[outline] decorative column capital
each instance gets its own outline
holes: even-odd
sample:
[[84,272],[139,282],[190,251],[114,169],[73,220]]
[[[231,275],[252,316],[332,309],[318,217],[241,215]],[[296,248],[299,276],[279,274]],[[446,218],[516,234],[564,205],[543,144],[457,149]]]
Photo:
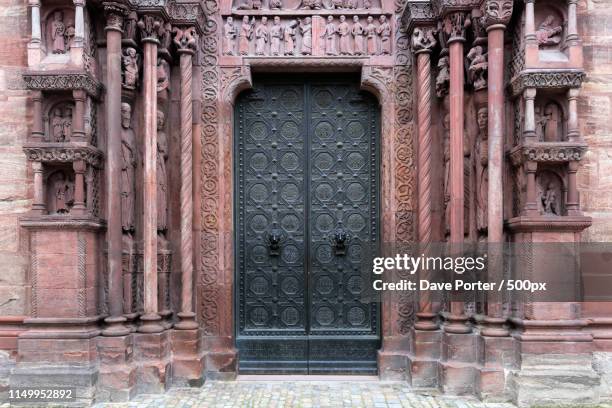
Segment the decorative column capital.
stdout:
[[176,46],[179,53],[184,53],[195,54],[197,49],[198,35],[194,26],[190,26],[186,27],[175,27],[171,30],[174,35],[173,41]]
[[73,4],[78,7],[84,7],[85,5],[85,0],[73,0]]
[[412,39],[411,43],[413,52],[416,54],[423,53],[430,53],[436,45],[435,33],[435,29],[432,27],[416,27],[413,31]]
[[114,31],[123,32],[123,20],[125,15],[127,15],[128,11],[127,7],[120,3],[110,2],[103,3],[104,8],[104,12],[106,16],[106,25],[105,30],[110,30]]
[[40,0],[28,0],[28,5],[31,7],[40,7],[41,5],[41,4]]
[[153,42],[159,44],[159,39],[162,33],[163,29],[163,21],[159,17],[152,15],[143,15],[138,22],[137,25],[140,31],[143,42]]
[[458,41],[464,42],[466,37],[466,29],[471,26],[471,21],[470,17],[468,13],[463,11],[457,11],[449,13],[445,16],[442,22],[442,26],[445,33],[448,37],[447,44]]
[[484,4],[484,13],[483,17],[484,23],[488,30],[497,26],[506,26],[509,22],[513,12],[514,1],[510,0],[486,0]]

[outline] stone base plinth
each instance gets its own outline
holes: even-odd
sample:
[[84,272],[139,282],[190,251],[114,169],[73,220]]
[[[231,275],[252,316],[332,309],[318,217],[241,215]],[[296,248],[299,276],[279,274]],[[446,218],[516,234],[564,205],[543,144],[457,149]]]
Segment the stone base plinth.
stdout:
[[411,366],[412,386],[416,388],[428,389],[437,388],[439,376],[439,361],[441,354],[441,343],[443,334],[440,330],[430,331],[415,330],[414,333],[412,351],[413,349],[413,355],[411,359]]
[[170,383],[170,345],[168,331],[159,333],[141,333],[133,334],[134,340],[134,360],[136,368],[136,389],[137,393],[162,393],[167,389]]
[[386,336],[383,342],[383,346],[378,352],[377,358],[378,362],[379,379],[389,381],[410,381],[410,364],[409,355],[411,348],[412,338],[410,334],[406,336]]
[[204,355],[201,350],[202,350],[199,330],[172,330],[170,333],[170,341],[172,353],[172,384],[178,386],[201,386],[204,382]]
[[205,353],[205,357],[204,361],[206,378],[218,380],[232,380],[236,378],[238,366],[238,353],[234,346],[234,341],[232,337],[222,337],[206,336],[203,340],[203,345]]
[[110,337],[98,337],[98,353],[100,365],[96,400],[108,402],[115,402],[128,401],[135,395],[136,373],[133,363],[133,336],[129,335],[128,336]]
[[477,384],[477,393],[480,399],[488,401],[507,401],[510,397],[506,389],[506,371],[517,368],[517,348],[516,339],[509,337],[481,337],[479,348],[481,351],[480,357],[479,380]]
[[445,333],[442,336],[442,361],[440,364],[440,375],[439,379],[442,390],[446,393],[457,395],[473,395],[476,390],[477,371],[478,347],[477,335],[470,333],[465,334]]

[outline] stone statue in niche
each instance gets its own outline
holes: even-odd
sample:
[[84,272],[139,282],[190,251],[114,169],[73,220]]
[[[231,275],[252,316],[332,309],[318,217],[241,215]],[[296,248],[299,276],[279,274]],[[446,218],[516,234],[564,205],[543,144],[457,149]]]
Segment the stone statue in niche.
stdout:
[[303,0],[302,4],[301,9],[310,9],[319,10],[322,8],[322,4],[321,0]]
[[306,17],[304,21],[298,20],[300,24],[300,31],[302,36],[301,49],[301,54],[306,55],[312,55],[312,26],[311,17]]
[[138,17],[136,11],[131,11],[128,15],[124,20],[123,38],[130,40],[135,40],[136,36],[136,30]]
[[367,20],[367,24],[365,30],[366,35],[367,39],[367,51],[368,55],[378,55],[377,36],[377,31],[376,27],[373,22],[373,17],[368,15]]
[[127,89],[135,89],[138,81],[139,75],[139,67],[138,69],[139,62],[138,55],[135,48],[129,47],[125,49],[124,54],[122,59],[123,71],[123,87]]
[[487,87],[487,75],[488,65],[487,56],[484,52],[482,46],[476,46],[469,51],[467,58],[469,62],[468,74],[475,90],[483,89]]
[[255,28],[256,46],[256,55],[265,55],[266,49],[266,45],[268,41],[269,33],[267,25],[267,17],[263,16],[259,25]]
[[224,36],[225,40],[224,55],[234,55],[235,51],[235,46],[238,33],[233,21],[233,17],[229,16],[226,20],[224,27]]
[[68,142],[71,140],[72,134],[72,108],[68,107],[67,106],[64,110],[62,124],[63,129],[64,141]]
[[255,21],[254,17],[250,22],[249,20],[249,16],[244,16],[243,19],[240,32],[239,45],[239,55],[248,55],[250,52],[250,43],[253,37]]
[[73,47],[74,43],[75,31],[75,29],[73,25],[67,25],[66,31],[64,35],[65,38],[66,50],[68,50]]
[[158,58],[157,65],[157,91],[158,93],[168,89],[169,85],[170,69],[169,63],[163,58]]
[[488,200],[488,109],[485,107],[478,109],[477,118],[477,122],[479,131],[476,146],[476,210],[477,212],[476,217],[477,229],[481,232],[487,230],[487,220],[488,210],[487,206]]
[[275,10],[281,9],[282,7],[282,1],[280,0],[270,0],[270,4],[269,2],[270,9]]
[[70,211],[74,203],[74,185],[72,181],[71,182],[63,171],[57,171],[49,177],[48,185],[50,188],[49,214],[68,214]]
[[136,154],[136,141],[134,133],[131,127],[131,106],[126,103],[121,103],[121,123],[122,129],[121,133],[122,153],[121,195],[121,214],[122,228],[125,233],[131,233],[134,229],[135,224],[134,221],[135,186]]
[[350,44],[350,38],[351,30],[346,20],[346,18],[343,14],[340,18],[340,22],[338,26],[338,33],[340,37],[339,43],[340,55],[352,55]]
[[277,56],[281,54],[281,40],[283,35],[282,31],[283,31],[282,27],[280,23],[280,16],[275,16],[273,20],[273,24],[270,30],[270,51],[272,56]]
[[166,162],[168,158],[168,140],[164,129],[165,127],[165,115],[162,111],[158,110],[157,115],[157,171],[157,228],[160,233],[167,229],[167,213],[168,203],[167,190],[168,182],[166,168]]
[[381,48],[380,53],[383,55],[391,55],[391,28],[389,24],[385,15],[380,15],[379,20],[380,24],[377,30],[377,33],[380,37]]
[[445,219],[445,233],[450,232],[450,204],[449,206],[450,198],[450,114],[445,112],[443,120],[443,150],[444,172],[444,195],[443,199]]
[[64,142],[65,140],[62,109],[56,108],[53,112],[51,118],[50,124],[51,130],[51,142]]
[[442,56],[439,60],[437,65],[438,69],[438,73],[436,79],[436,92],[437,96],[441,98],[447,94],[450,80],[449,64],[449,60],[448,56]]
[[283,30],[284,42],[284,55],[295,55],[296,53],[295,41],[298,23],[296,20],[291,20],[291,22],[285,26]]
[[558,45],[561,41],[561,36],[563,28],[559,25],[555,25],[555,17],[549,14],[539,26],[536,32],[536,36],[539,46],[553,46]]
[[325,39],[325,54],[332,56],[337,55],[336,46],[336,38],[338,33],[336,26],[333,21],[335,19],[331,15],[327,17],[327,24],[323,33],[321,37]]
[[63,13],[60,11],[56,11],[54,14],[54,18],[51,27],[52,49],[52,54],[62,54],[66,52],[66,44],[65,40],[66,28],[65,24],[63,20]]
[[540,196],[540,199],[542,207],[542,215],[559,215],[558,204],[558,200],[557,193],[553,182],[549,182],[543,190]]
[[545,106],[544,110],[543,127],[543,142],[554,142],[561,141],[562,125],[560,110],[556,103],[550,103]]
[[365,31],[363,26],[360,22],[359,16],[355,15],[353,18],[353,24],[351,33],[354,39],[354,55],[362,55],[365,53],[364,46],[364,31]]
[[535,119],[535,123],[536,127],[535,130],[536,136],[539,141],[543,141],[544,139],[544,129],[546,124],[546,120],[545,116],[542,115],[541,107],[537,105],[534,109]]

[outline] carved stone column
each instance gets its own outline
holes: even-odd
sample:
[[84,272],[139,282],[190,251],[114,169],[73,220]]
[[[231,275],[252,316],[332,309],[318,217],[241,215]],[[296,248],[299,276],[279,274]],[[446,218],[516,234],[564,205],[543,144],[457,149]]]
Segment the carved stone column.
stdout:
[[43,167],[41,162],[37,161],[32,162],[32,168],[34,177],[34,194],[32,208],[32,213],[39,215],[44,214],[46,210],[45,203],[44,195],[43,178]]
[[78,160],[73,162],[73,169],[75,173],[74,200],[74,204],[72,209],[72,213],[76,215],[83,215],[86,213],[85,198],[85,181],[84,177],[86,169],[86,164],[84,160]]
[[73,90],[73,98],[75,102],[75,108],[73,122],[73,126],[71,140],[77,142],[85,142],[85,132],[84,123],[85,107],[86,95],[85,91],[81,90]]
[[526,88],[523,93],[523,96],[525,100],[525,111],[524,134],[525,142],[531,141],[535,141],[536,133],[535,103],[535,98],[537,92],[535,88]]
[[580,89],[576,88],[572,88],[567,92],[568,102],[568,118],[567,131],[568,141],[572,142],[576,142],[580,137],[579,127],[578,120],[578,105],[577,101]]
[[85,4],[85,0],[74,0],[75,10],[75,34],[73,40],[73,46],[78,47],[83,47],[84,43],[85,33],[84,10]]
[[156,333],[165,330],[160,323],[161,318],[158,312],[158,268],[157,255],[158,251],[157,234],[157,179],[156,175],[157,145],[157,56],[159,42],[158,33],[161,21],[155,17],[146,14],[138,23],[141,32],[144,51],[143,69],[144,73],[144,178],[144,201],[143,228],[144,251],[143,255],[144,273],[144,313],[141,317],[143,324],[139,327],[139,331],[145,333]]
[[28,65],[32,66],[38,64],[42,58],[41,53],[41,48],[42,36],[40,10],[41,5],[40,0],[29,0],[29,5],[31,13],[31,39],[28,45]]
[[577,25],[577,6],[578,0],[568,0],[568,11],[567,30],[567,34],[566,41],[572,46],[576,46],[579,40]]
[[[464,182],[464,156],[463,152],[464,136],[464,53],[465,31],[467,16],[466,12],[452,12],[445,17],[444,22],[446,32],[449,36],[448,42],[450,65],[450,86],[449,90],[450,108],[450,213],[450,242],[453,253],[460,250],[464,237],[464,203],[465,199]],[[450,333],[468,333],[472,330],[466,325],[467,318],[464,314],[464,306],[462,301],[451,302],[451,312],[447,317],[450,323],[445,326],[445,330]]]
[[579,165],[579,161],[570,161],[568,164],[568,192],[566,206],[568,215],[571,216],[582,215],[580,211],[579,198],[578,194],[577,181],[577,173]]
[[105,104],[106,110],[107,137],[106,162],[106,206],[107,228],[107,254],[108,260],[107,275],[109,316],[104,321],[109,325],[102,333],[106,336],[122,336],[128,334],[129,330],[123,323],[127,320],[123,315],[122,239],[120,187],[121,173],[121,66],[121,44],[123,17],[125,10],[114,3],[109,3],[104,5],[107,17],[106,34],[106,57],[107,75]]
[[[433,28],[417,28],[413,31],[412,46],[417,58],[417,68],[418,132],[418,240],[420,247],[420,252],[426,255],[429,254],[432,240],[432,214],[431,210],[432,192],[432,156],[431,107],[431,52],[436,43],[433,33]],[[435,321],[436,315],[433,311],[430,293],[426,291],[420,291],[419,309],[416,314],[417,318],[415,328],[419,330],[435,330],[439,327]],[[427,279],[427,276],[421,276],[422,279]]]
[[44,138],[44,127],[43,123],[42,102],[42,91],[32,91],[33,109],[33,120],[31,136],[31,142],[42,142]]
[[[504,33],[513,11],[513,2],[498,0],[488,0],[485,6],[485,22],[487,26],[488,40],[488,168],[489,181],[488,186],[487,223],[489,260],[488,265],[489,281],[501,281],[503,273],[503,252],[501,246],[504,241],[503,222],[503,182],[504,148],[503,138],[505,126],[504,105]],[[499,292],[489,292],[487,303],[487,315],[485,319],[485,326],[482,331],[482,335],[501,337],[508,335],[508,331],[504,326],[502,300]]]
[[192,164],[193,146],[192,139],[193,135],[192,120],[193,111],[192,96],[192,77],[193,73],[192,58],[195,52],[196,44],[195,29],[190,27],[184,30],[176,29],[176,35],[174,40],[180,56],[181,90],[180,100],[181,130],[181,187],[180,191],[181,235],[181,311],[177,314],[180,320],[174,327],[181,330],[197,329],[198,327],[193,310],[193,236],[192,232],[193,214],[193,183]]

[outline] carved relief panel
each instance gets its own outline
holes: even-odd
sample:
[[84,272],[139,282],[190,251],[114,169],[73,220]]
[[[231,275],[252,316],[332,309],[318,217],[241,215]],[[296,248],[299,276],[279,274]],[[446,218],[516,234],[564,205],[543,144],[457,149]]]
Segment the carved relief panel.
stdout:
[[47,54],[66,54],[70,49],[73,44],[75,33],[75,29],[74,8],[65,6],[47,9],[42,16],[42,24],[43,42],[46,48]]
[[232,9],[237,10],[259,10],[263,9],[276,10],[338,10],[377,9],[381,9],[381,0],[262,0],[233,0]]
[[64,100],[54,103],[49,104],[47,111],[43,119],[45,126],[45,141],[53,143],[71,142],[73,127],[74,102]]

